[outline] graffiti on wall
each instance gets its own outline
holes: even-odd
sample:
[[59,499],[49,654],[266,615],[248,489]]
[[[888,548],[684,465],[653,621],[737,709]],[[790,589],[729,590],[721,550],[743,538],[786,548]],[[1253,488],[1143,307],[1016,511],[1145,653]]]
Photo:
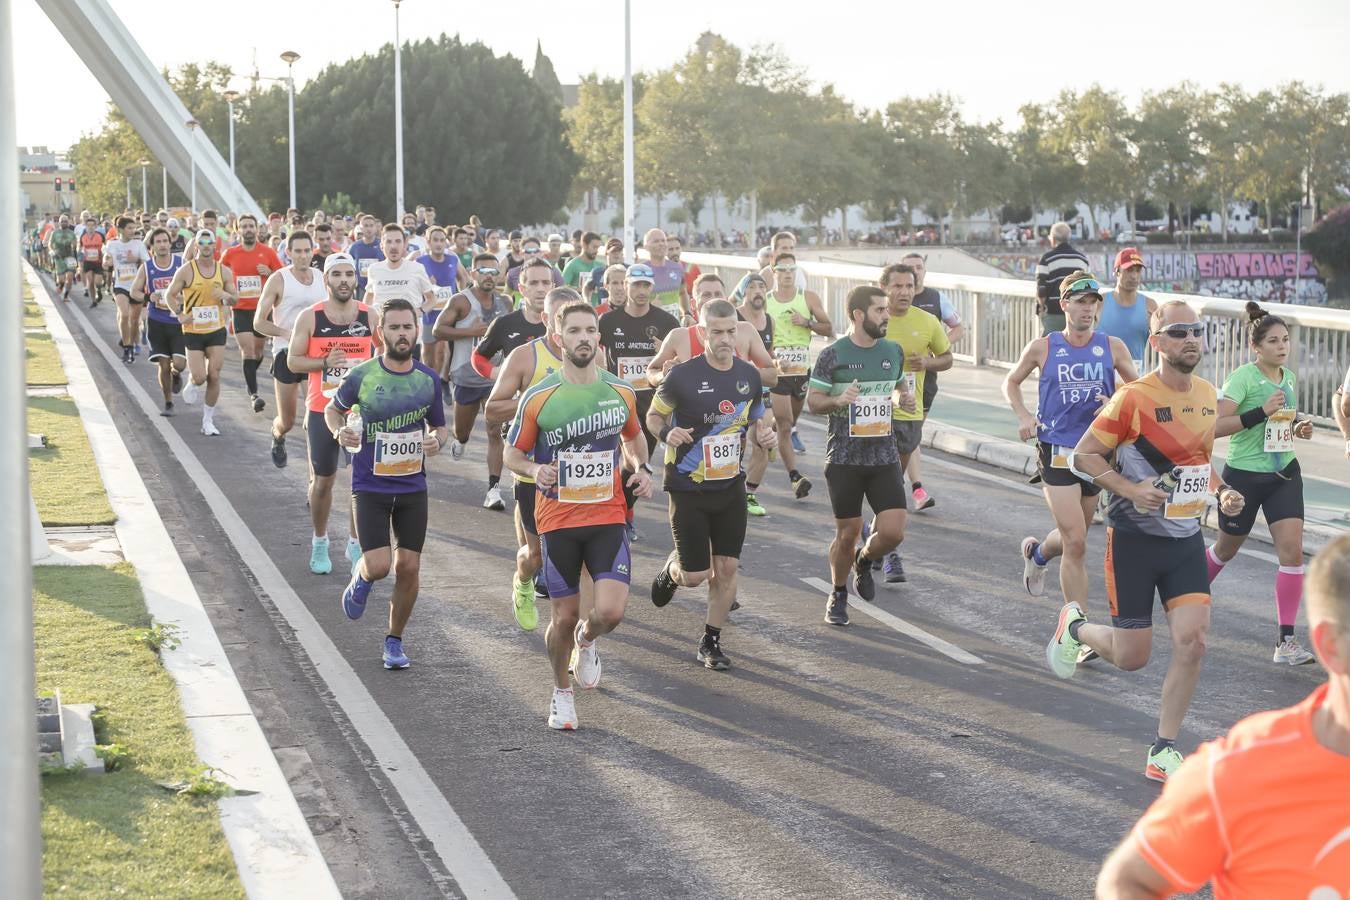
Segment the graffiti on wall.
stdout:
[[1039,257],[1031,254],[977,254],[985,261],[1011,275],[1020,278],[1034,278]]
[[1327,293],[1325,283],[1315,278],[1302,279],[1298,282],[1297,295],[1295,299],[1295,281],[1291,278],[1233,278],[1202,280],[1195,292],[1202,295],[1244,300],[1251,300],[1264,303],[1296,303],[1306,305],[1321,305],[1326,303]]

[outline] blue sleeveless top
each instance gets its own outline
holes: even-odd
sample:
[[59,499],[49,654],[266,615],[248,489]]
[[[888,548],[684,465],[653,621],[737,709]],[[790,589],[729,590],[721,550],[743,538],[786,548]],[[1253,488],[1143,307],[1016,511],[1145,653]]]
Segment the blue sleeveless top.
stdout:
[[179,321],[167,307],[163,307],[148,298],[153,291],[166,292],[176,272],[183,264],[180,254],[172,254],[170,266],[162,270],[155,265],[153,255],[145,263],[147,277],[145,288],[147,299],[148,313],[150,320],[168,324],[179,325]]
[[1149,319],[1146,300],[1143,294],[1136,294],[1136,300],[1133,306],[1129,307],[1120,306],[1116,301],[1114,291],[1104,291],[1103,296],[1103,303],[1097,329],[1098,331],[1118,338],[1125,344],[1132,359],[1142,361],[1149,331]]
[[1094,332],[1089,343],[1082,348],[1069,345],[1062,331],[1048,334],[1047,356],[1040,376],[1038,420],[1040,424],[1039,440],[1052,445],[1075,446],[1102,407],[1098,400],[1099,395],[1109,396],[1114,392],[1115,376],[1109,334]]

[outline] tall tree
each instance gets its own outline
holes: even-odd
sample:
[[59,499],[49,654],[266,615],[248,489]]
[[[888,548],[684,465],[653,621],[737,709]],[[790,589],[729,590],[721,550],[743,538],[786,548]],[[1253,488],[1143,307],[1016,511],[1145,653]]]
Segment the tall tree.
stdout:
[[1200,95],[1192,84],[1183,83],[1163,91],[1145,93],[1138,108],[1132,137],[1137,150],[1137,171],[1143,174],[1149,194],[1162,203],[1170,234],[1174,231],[1173,223],[1181,218],[1183,203],[1195,199],[1201,164],[1199,126],[1202,115]]
[[1134,221],[1134,203],[1137,175],[1127,137],[1131,119],[1119,94],[1094,85],[1080,95],[1067,89],[1058,96],[1059,122],[1051,140],[1052,149],[1072,156],[1082,167],[1082,175],[1077,198],[1087,205],[1093,232],[1097,232],[1096,210],[1112,208],[1128,203],[1132,228]]
[[1020,124],[1010,137],[1010,152],[1014,165],[1010,174],[1015,198],[1029,206],[1033,217],[1046,209],[1060,209],[1072,203],[1079,193],[1083,167],[1071,154],[1056,150],[1053,136],[1060,124],[1055,109],[1042,104],[1026,104],[1019,109]]

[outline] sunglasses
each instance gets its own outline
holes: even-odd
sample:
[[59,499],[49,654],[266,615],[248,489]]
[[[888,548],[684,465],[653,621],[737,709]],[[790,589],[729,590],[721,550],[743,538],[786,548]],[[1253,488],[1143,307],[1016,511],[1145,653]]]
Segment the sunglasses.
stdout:
[[523,248],[523,253],[528,254],[536,254],[541,252],[539,247],[535,247],[533,248]]
[[1100,289],[1100,284],[1096,279],[1088,277],[1089,278],[1081,278],[1071,283],[1067,286],[1066,293],[1089,292],[1098,292]]
[[206,239],[199,239],[197,242],[198,245],[204,247],[210,247],[214,245],[214,241]]
[[797,267],[794,265],[775,265],[772,271],[779,272],[795,272]]
[[476,273],[484,275],[498,275],[500,271],[497,267],[479,267],[474,270]]
[[1182,340],[1188,337],[1200,338],[1204,335],[1206,327],[1202,322],[1188,324],[1172,325],[1154,332],[1153,335],[1164,335],[1175,340]]

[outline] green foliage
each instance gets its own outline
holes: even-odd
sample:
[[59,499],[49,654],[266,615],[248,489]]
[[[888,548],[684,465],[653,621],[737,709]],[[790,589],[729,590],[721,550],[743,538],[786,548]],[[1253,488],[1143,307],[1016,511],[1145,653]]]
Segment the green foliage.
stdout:
[[349,194],[339,191],[331,199],[326,192],[319,201],[318,208],[331,216],[338,216],[355,215],[361,210]]
[[111,772],[116,770],[131,759],[130,750],[124,745],[116,743],[110,744],[99,744],[95,746],[95,753],[104,763],[105,772]]
[[177,648],[181,643],[181,629],[174,624],[156,623],[150,627],[137,633],[136,640],[144,644],[158,654],[165,648],[172,650]]
[[1315,224],[1303,237],[1303,244],[1314,257],[1319,266],[1325,266],[1340,277],[1350,276],[1350,205],[1337,208]]

